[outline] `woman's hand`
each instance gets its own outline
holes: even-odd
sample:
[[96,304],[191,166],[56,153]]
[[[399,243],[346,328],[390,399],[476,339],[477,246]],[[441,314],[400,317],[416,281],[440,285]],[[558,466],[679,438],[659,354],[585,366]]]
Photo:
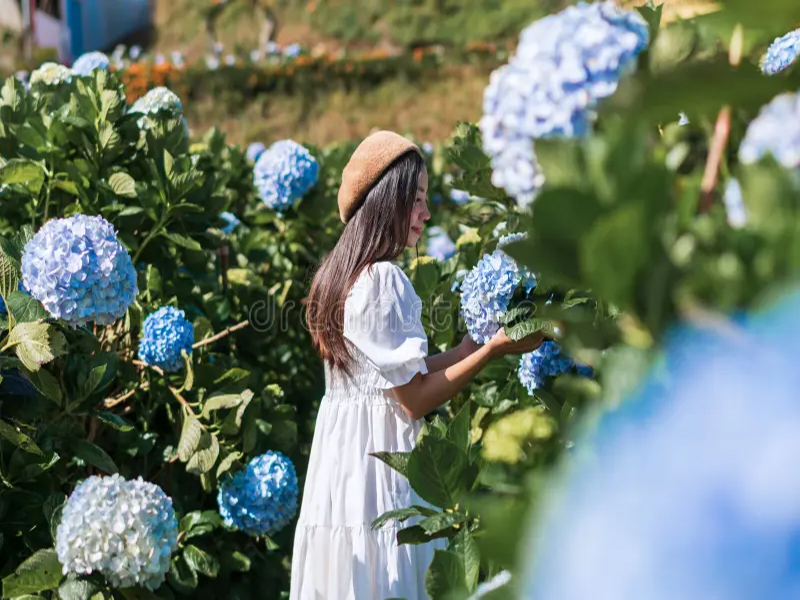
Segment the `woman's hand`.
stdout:
[[531,352],[539,347],[544,342],[544,335],[540,332],[534,333],[518,341],[511,340],[506,334],[502,327],[489,341],[487,345],[491,346],[493,357],[499,357],[511,354],[523,354]]

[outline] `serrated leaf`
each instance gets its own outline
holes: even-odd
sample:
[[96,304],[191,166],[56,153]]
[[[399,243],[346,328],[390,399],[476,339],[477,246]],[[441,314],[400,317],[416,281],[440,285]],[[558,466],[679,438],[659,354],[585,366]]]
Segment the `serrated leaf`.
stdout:
[[162,232],[162,235],[178,246],[192,250],[201,250],[202,248],[198,242],[193,239],[178,233],[170,232]]
[[459,532],[451,541],[449,545],[448,550],[455,553],[463,562],[465,574],[465,582],[471,591],[477,584],[480,568],[480,552],[477,543],[468,528],[464,527]]
[[187,463],[186,470],[190,473],[197,475],[201,475],[207,473],[215,464],[219,455],[219,443],[216,434],[204,430],[198,443],[196,450]]
[[518,341],[537,332],[543,332],[544,335],[550,336],[554,335],[554,326],[552,322],[542,319],[535,318],[526,320],[515,325],[504,329],[507,336],[514,341]]
[[44,591],[55,589],[62,578],[61,568],[55,549],[44,549],[36,552],[16,568],[14,572],[3,579],[3,598],[12,598],[27,594],[33,594]]
[[135,181],[129,174],[122,172],[118,172],[111,175],[108,180],[108,183],[116,195],[129,198],[136,198]]
[[43,168],[39,163],[26,159],[12,159],[5,163],[0,169],[0,183],[5,184],[19,184],[25,186],[29,191],[35,195],[40,191],[45,179],[45,174]]
[[449,551],[437,549],[426,574],[425,583],[426,591],[431,600],[444,600],[452,594],[458,594],[465,596],[468,592],[466,585],[466,576],[463,563],[455,553]]
[[197,418],[191,416],[187,416],[184,421],[178,448],[178,453],[179,459],[183,462],[187,462],[192,456],[197,448],[201,438],[205,430]]
[[251,566],[251,561],[249,557],[243,553],[237,550],[233,550],[235,551],[224,553],[221,558],[221,561],[225,566],[228,569],[232,571],[245,572],[249,571]]
[[467,516],[457,512],[442,512],[426,518],[417,524],[429,535],[437,533],[467,520]]
[[164,163],[164,168],[166,177],[168,181],[172,182],[174,178],[174,159],[170,153],[165,149],[163,155]]
[[13,348],[25,367],[31,371],[36,371],[44,364],[48,363],[56,357],[66,353],[66,339],[63,333],[50,326],[49,324],[38,321],[34,322],[19,323],[13,328],[9,336],[4,349]]
[[461,408],[456,416],[448,426],[447,433],[447,439],[451,440],[457,446],[468,452],[471,443],[470,434],[471,402],[468,400]]
[[216,474],[217,480],[232,467],[231,466],[243,456],[241,452],[236,451],[228,454],[221,460],[216,470]]
[[93,393],[103,379],[107,368],[107,364],[100,364],[91,369],[81,390],[81,399],[84,399]]
[[40,302],[34,297],[19,290],[14,290],[7,299],[7,303],[8,309],[12,314],[17,323],[21,323],[45,320],[49,315]]
[[55,402],[58,407],[62,406],[63,397],[63,393],[60,385],[56,378],[46,369],[41,368],[36,371],[27,372],[26,374],[33,385],[43,396]]
[[182,555],[177,555],[173,557],[168,574],[168,581],[180,591],[190,592],[197,587],[198,583],[197,573],[187,564]]
[[15,428],[10,424],[0,418],[0,436],[16,446],[27,452],[41,456],[45,456],[40,448],[36,445],[30,437]]
[[106,411],[97,412],[91,414],[99,420],[114,429],[124,432],[131,431],[135,428],[119,415]]
[[181,351],[181,355],[184,366],[184,369],[186,374],[184,382],[179,391],[190,390],[192,389],[194,382],[194,373],[192,361],[190,356],[183,348]]
[[66,192],[74,196],[79,196],[79,191],[76,183],[72,181],[63,179],[53,179],[52,182],[52,186],[56,188]]
[[412,487],[422,499],[429,503],[442,508],[451,508],[456,505],[466,483],[468,461],[466,452],[448,440],[424,438],[411,453],[408,462],[408,478]]
[[392,510],[384,513],[374,520],[371,524],[371,529],[377,529],[381,527],[386,523],[393,520],[403,522],[410,518],[417,516],[426,516],[428,517],[440,514],[436,511],[427,507],[417,505],[413,505],[409,507]]
[[375,453],[370,453],[370,455],[380,460],[405,477],[408,477],[408,463],[411,453],[409,452],[396,453],[388,452],[377,452]]
[[195,546],[190,544],[184,548],[184,557],[190,567],[194,570],[211,578],[215,578],[219,571],[219,562],[217,558]]
[[100,469],[105,472],[111,474],[117,473],[118,469],[111,457],[102,449],[93,443],[82,439],[75,439],[70,441],[70,446],[76,456],[77,456],[85,462]]
[[12,293],[17,291],[18,279],[16,270],[13,264],[5,254],[0,251],[0,295],[4,300],[9,298]]
[[217,410],[231,408],[238,406],[243,402],[242,394],[222,394],[209,397],[205,402],[203,407],[202,416],[207,419],[211,414],[213,412]]
[[63,582],[58,589],[58,597],[62,600],[91,600],[94,595],[102,592],[102,588],[95,583],[87,580],[74,579]]

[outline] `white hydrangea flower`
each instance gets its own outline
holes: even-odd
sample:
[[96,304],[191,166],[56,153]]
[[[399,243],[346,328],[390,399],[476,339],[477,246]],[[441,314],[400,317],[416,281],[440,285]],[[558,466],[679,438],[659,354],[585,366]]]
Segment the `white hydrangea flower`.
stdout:
[[48,86],[55,86],[70,82],[72,78],[72,71],[67,67],[63,65],[51,62],[47,62],[42,64],[39,68],[33,71],[30,76],[30,85],[41,83]]

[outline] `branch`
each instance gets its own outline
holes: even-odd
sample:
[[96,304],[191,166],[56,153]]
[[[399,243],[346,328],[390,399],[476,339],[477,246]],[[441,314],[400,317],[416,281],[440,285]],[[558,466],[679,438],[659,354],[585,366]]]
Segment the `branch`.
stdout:
[[193,344],[192,348],[195,349],[212,343],[236,331],[244,328],[249,325],[249,319],[230,327],[215,335],[209,338],[205,339]]
[[701,186],[702,192],[700,208],[700,212],[704,213],[709,211],[713,203],[713,199],[712,192],[716,185],[718,177],[719,169],[727,142],[729,137],[731,125],[731,110],[729,106],[724,106],[720,111],[718,115],[706,165],[704,172]]
[[177,389],[172,386],[169,386],[169,389],[174,396],[182,405],[182,406],[194,416],[194,412],[191,407],[188,401],[179,393]]
[[164,372],[161,368],[154,365],[149,365],[141,361],[135,360],[130,362],[136,366],[152,369],[152,370],[156,371],[159,375],[164,376]]

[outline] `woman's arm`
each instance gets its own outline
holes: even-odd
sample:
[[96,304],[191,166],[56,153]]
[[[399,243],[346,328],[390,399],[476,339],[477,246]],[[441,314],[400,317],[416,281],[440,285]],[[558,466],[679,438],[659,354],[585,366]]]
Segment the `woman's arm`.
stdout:
[[501,329],[491,340],[461,360],[441,370],[428,373],[424,375],[419,373],[407,384],[393,388],[394,396],[407,414],[414,419],[420,419],[446,402],[464,388],[470,381],[492,359],[508,354],[520,354],[535,350],[543,341],[542,335],[534,334],[517,342],[510,340]]
[[429,373],[443,370],[463,360],[480,348],[480,345],[473,341],[469,335],[466,335],[458,345],[450,350],[441,353],[426,357],[425,360]]

